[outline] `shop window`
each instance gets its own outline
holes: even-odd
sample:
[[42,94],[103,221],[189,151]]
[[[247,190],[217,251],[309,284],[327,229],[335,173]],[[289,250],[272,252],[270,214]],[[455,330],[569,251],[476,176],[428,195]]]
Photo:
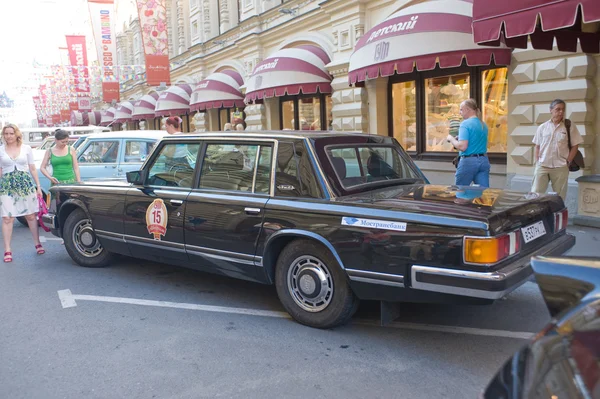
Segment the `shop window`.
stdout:
[[460,103],[470,97],[469,73],[445,76],[424,79],[425,93],[425,149],[429,152],[450,152],[455,151],[451,144],[446,139],[449,133],[458,136],[458,130],[455,122],[461,123],[462,119],[459,112]]
[[236,130],[236,123],[240,123],[240,119],[242,124],[245,128],[245,123],[243,122],[245,119],[245,113],[237,108],[219,108],[218,111],[218,122],[219,130],[224,131],[226,123],[232,123],[232,130]]
[[491,160],[502,161],[506,159],[508,129],[506,120],[508,87],[507,78],[507,68],[477,68],[462,67],[454,69],[437,69],[433,71],[399,75],[390,78],[389,97],[391,105],[389,123],[390,134],[414,157],[421,159],[452,157],[456,155],[456,150],[445,140],[449,133],[457,137],[459,124],[463,121],[459,111],[460,103],[469,98],[478,99],[482,112],[482,117],[489,129],[488,148]]
[[481,73],[482,87],[482,100],[480,101],[483,105],[482,109],[483,119],[487,125],[489,130],[488,141],[488,151],[492,153],[507,153],[507,147],[508,127],[507,120],[508,106],[507,96],[508,98],[507,68],[485,70]]
[[416,86],[415,81],[410,81],[392,84],[393,120],[393,135],[403,148],[411,152],[417,150],[416,127]]
[[315,95],[306,95],[283,97],[280,101],[280,123],[283,130],[332,130],[332,104],[331,95],[317,94]]

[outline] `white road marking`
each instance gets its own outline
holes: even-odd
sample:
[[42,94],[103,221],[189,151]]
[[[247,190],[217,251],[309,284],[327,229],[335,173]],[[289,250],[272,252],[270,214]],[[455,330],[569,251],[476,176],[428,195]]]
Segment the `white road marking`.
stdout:
[[[236,314],[291,319],[291,316],[285,312],[262,310],[243,308],[193,304],[164,301],[116,297],[72,294],[70,289],[57,291],[63,308],[69,308],[77,306],[76,300],[87,301],[114,303],[170,308],[205,311],[219,313]],[[391,328],[423,331],[444,332],[448,333],[469,335],[486,336],[529,340],[536,334],[529,332],[520,332],[500,330],[453,326],[399,322],[393,322],[385,326]],[[369,326],[380,326],[379,322],[374,320],[353,320],[351,324]]]
[[45,243],[47,240],[45,236],[40,235],[39,238],[39,239],[41,243]]
[[59,290],[58,293],[59,298],[61,302],[61,304],[63,308],[67,308],[76,307],[77,305],[74,297],[69,289],[64,289],[66,290]]
[[40,236],[40,240],[41,242],[54,241],[62,241],[62,238],[56,237],[54,237]]

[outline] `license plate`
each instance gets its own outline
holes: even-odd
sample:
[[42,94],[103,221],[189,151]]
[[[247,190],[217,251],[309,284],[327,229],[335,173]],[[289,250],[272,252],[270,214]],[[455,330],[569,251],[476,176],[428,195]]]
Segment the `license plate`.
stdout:
[[543,223],[544,222],[541,221],[525,227],[521,229],[525,243],[528,243],[536,239],[545,235],[546,231]]

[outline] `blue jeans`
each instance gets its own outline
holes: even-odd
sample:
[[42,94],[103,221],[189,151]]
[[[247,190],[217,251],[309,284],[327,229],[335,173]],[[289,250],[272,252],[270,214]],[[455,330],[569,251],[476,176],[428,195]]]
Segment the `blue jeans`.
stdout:
[[461,186],[469,186],[472,182],[482,187],[489,187],[489,182],[490,164],[487,156],[481,156],[479,157],[471,157],[461,158],[455,176],[455,184]]

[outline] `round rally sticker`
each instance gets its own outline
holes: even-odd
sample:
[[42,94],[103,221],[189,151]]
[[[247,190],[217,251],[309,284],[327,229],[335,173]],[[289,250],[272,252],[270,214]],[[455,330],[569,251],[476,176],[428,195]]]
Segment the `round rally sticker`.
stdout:
[[166,228],[168,219],[168,215],[166,207],[162,199],[155,199],[150,205],[147,209],[146,214],[146,221],[148,233],[153,235],[155,240],[161,240],[161,236],[164,236],[166,233]]

